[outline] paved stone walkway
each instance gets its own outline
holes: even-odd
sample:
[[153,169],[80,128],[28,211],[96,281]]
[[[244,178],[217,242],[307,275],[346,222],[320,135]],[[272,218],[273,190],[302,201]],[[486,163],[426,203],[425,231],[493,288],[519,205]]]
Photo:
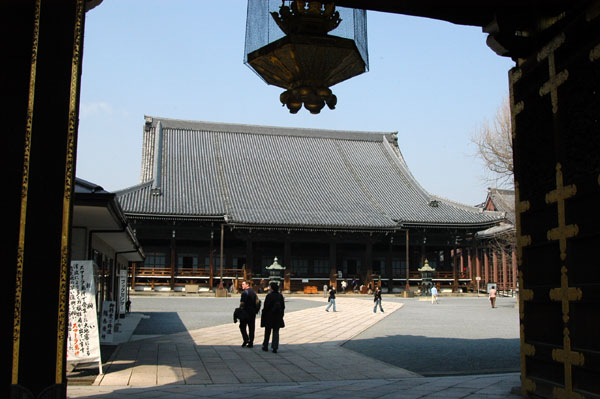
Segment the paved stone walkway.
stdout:
[[372,301],[343,297],[337,299],[337,312],[325,312],[326,299],[320,298],[310,299],[322,302],[324,306],[285,313],[286,327],[281,330],[278,354],[261,351],[263,333],[258,320],[254,348],[242,348],[238,325],[232,323],[120,344],[105,368],[103,375],[99,375],[93,386],[68,386],[68,397],[72,399],[96,398],[111,399],[130,397],[187,399],[206,397],[307,398],[322,399],[335,397],[354,398],[468,398],[503,399],[520,397],[509,392],[520,383],[518,374],[424,378],[420,375],[344,348],[342,344],[402,308],[403,303],[385,302],[386,313],[372,313]]
[[328,399],[332,398],[355,399],[371,398],[376,399],[517,399],[522,396],[511,393],[511,388],[519,385],[519,373],[510,374],[448,377],[391,379],[347,380],[292,383],[267,383],[192,385],[170,385],[147,387],[120,387],[98,386],[89,387],[77,386],[69,387],[68,397],[74,399],[124,399],[137,398],[194,399],[199,398],[298,399]]
[[[324,303],[323,307],[311,308],[285,314],[286,327],[280,330],[280,347],[277,354],[261,351],[261,345],[264,335],[264,329],[260,328],[258,318],[254,349],[242,348],[238,325],[234,323],[121,344],[106,367],[105,374],[98,376],[95,385],[123,386],[141,386],[175,384],[203,384],[324,381],[348,379],[390,378],[414,377],[418,375],[346,349],[340,345],[402,307],[403,303],[386,303],[387,313],[374,313],[369,308],[372,303],[359,299],[337,298],[337,312],[324,312],[325,300],[315,299]],[[358,367],[339,367],[343,364]]]

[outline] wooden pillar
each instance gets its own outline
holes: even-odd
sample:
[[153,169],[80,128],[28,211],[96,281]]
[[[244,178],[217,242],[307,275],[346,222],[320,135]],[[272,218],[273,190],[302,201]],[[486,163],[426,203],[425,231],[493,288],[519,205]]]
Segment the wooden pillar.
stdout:
[[291,241],[290,234],[289,232],[285,235],[284,242],[284,251],[283,258],[282,262],[279,263],[287,269],[290,269],[291,263]]
[[246,244],[246,263],[245,267],[250,270],[254,270],[253,269],[254,252],[253,237],[251,232],[249,232],[247,237]]
[[457,262],[457,252],[456,239],[455,242],[453,250],[450,252],[452,257],[451,259],[452,263],[453,277],[453,285],[452,289],[453,293],[458,291],[458,283]]
[[478,248],[476,248],[475,251],[476,272],[476,279],[477,277],[481,278],[482,274],[481,273],[481,250]]
[[409,230],[406,230],[405,237],[405,251],[406,277],[405,288],[405,292],[408,292],[410,288],[410,284],[409,280],[410,276],[410,256],[409,252],[410,248],[409,243]]
[[393,270],[392,266],[393,256],[393,248],[394,238],[392,234],[389,242],[387,254],[385,260],[385,273],[388,278],[387,286],[388,288],[388,293],[393,293]]
[[211,292],[213,291],[214,283],[214,256],[215,252],[214,245],[214,231],[211,230],[210,235],[209,257],[209,291]]
[[[220,255],[219,276],[219,284],[218,289],[224,289],[223,280],[224,257],[224,241],[225,237],[224,233],[225,229],[225,223],[221,224],[220,239]],[[251,286],[254,284],[250,284]]]
[[291,291],[291,272],[289,267],[286,267],[284,274],[283,289],[284,293],[290,293]]
[[489,261],[488,248],[483,248],[484,264],[484,284],[488,285],[487,284],[490,280],[489,281],[490,276],[489,265]]
[[175,274],[177,262],[176,243],[175,234],[176,236],[176,231],[172,229],[172,236],[170,240],[170,289],[173,291],[175,288]]
[[0,32],[3,60],[3,72],[0,77],[3,97],[3,130],[7,139],[2,157],[4,213],[3,227],[10,232],[3,240],[3,279],[7,281],[3,299],[4,340],[3,364],[8,365],[8,397],[38,397],[43,390],[47,397],[66,398],[66,355],[72,202],[74,184],[85,10],[84,0],[62,0],[48,1],[23,0],[18,2],[2,2]]
[[290,231],[285,235],[284,242],[284,251],[283,262],[280,262],[285,269],[283,273],[283,288],[282,286],[284,292],[289,292],[291,289],[291,281],[290,277],[291,271],[291,262],[292,257],[291,252],[291,242]]
[[502,282],[503,290],[506,291],[508,290],[508,283],[507,285],[508,277],[507,263],[506,252],[504,248],[502,250]]
[[337,286],[337,243],[335,235],[331,237],[329,244],[329,254],[330,276],[330,280],[329,284],[333,287]]
[[511,262],[512,282],[512,287],[513,291],[516,291],[518,287],[520,290],[519,283],[519,272],[517,262],[517,250],[514,246],[511,248],[510,257]]
[[131,268],[131,290],[135,290],[136,281],[135,276],[136,278],[136,273],[137,263],[135,262],[133,262]]
[[468,277],[471,282],[472,282],[474,278],[473,273],[473,252],[470,248],[468,249],[467,250],[467,257],[468,267],[467,265],[468,271]]
[[497,284],[499,283],[498,263],[498,252],[494,247],[492,250],[492,261],[493,265],[492,269],[492,273],[494,281],[493,282]]
[[365,280],[365,286],[369,286],[370,283],[373,288],[374,285],[372,279],[372,265],[373,261],[372,254],[372,241],[370,237],[369,237],[366,243],[365,248],[365,269],[364,267],[366,277]]
[[517,259],[516,255],[516,250],[513,246],[511,254],[512,266],[512,287],[513,291],[516,291],[517,287],[518,278]]
[[420,264],[417,266],[420,267],[423,265],[426,258],[426,245],[427,239],[424,231],[423,235],[424,233],[423,239],[421,245],[421,249]]

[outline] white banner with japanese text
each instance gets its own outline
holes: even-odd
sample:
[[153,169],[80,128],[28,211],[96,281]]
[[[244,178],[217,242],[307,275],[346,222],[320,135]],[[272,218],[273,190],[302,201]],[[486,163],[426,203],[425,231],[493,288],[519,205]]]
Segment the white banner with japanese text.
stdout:
[[67,348],[67,360],[75,362],[90,361],[101,361],[100,356],[100,345],[96,307],[94,273],[94,266],[93,261],[71,261],[71,269],[69,299],[69,326]]

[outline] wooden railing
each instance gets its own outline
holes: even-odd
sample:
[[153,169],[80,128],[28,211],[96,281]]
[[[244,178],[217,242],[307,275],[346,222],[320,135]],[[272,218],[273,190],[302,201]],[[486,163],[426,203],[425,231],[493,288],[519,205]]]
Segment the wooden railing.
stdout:
[[154,276],[167,277],[171,277],[171,268],[157,267],[135,267],[135,277],[149,277]]
[[[172,271],[172,269],[168,267],[139,266],[135,268],[135,277],[151,277],[155,276],[162,277],[177,277],[179,276],[197,278],[208,277],[211,273],[209,267],[187,268],[177,268]],[[233,277],[237,276],[242,278],[244,274],[244,269],[234,268],[223,268],[223,277]],[[221,269],[215,268],[212,273],[214,277],[220,276]],[[133,269],[130,269],[130,274],[132,274]]]
[[[156,286],[171,286],[172,288],[182,286],[191,283],[197,284],[201,286],[212,287],[214,282],[219,280],[221,276],[221,268],[213,268],[212,273],[210,267],[204,266],[193,268],[175,268],[174,270],[169,267],[141,266],[132,266],[129,270],[129,274],[131,278],[131,285],[133,289],[137,285],[150,286],[152,290]],[[233,268],[222,268],[223,278],[230,279],[234,278],[241,279],[245,279],[249,276],[245,269]]]
[[[217,267],[213,268],[212,274],[209,266],[204,266],[193,268],[177,268],[174,271],[169,267],[137,266],[130,268],[130,275],[133,289],[137,285],[150,286],[153,290],[155,286],[172,286],[170,288],[181,287],[187,284],[197,284],[203,287],[212,287],[219,282],[221,269]],[[244,269],[234,268],[223,268],[223,278],[228,281],[237,277],[238,281],[252,279],[252,274]],[[454,275],[452,271],[437,271],[434,275],[433,280],[443,286],[452,286],[454,279]],[[457,275],[461,285],[466,285],[473,290],[476,286],[475,281],[469,282],[464,281],[469,278],[468,273],[459,273]],[[420,283],[421,277],[421,273],[417,271],[410,271],[409,276],[412,285]],[[302,291],[306,284],[302,284],[298,281],[293,281],[291,289]],[[394,275],[394,279],[404,280],[407,276],[403,275]],[[316,279],[320,282],[309,285],[317,284],[320,290],[322,286],[321,279]],[[386,281],[386,276],[382,276],[382,280]],[[352,291],[352,286],[347,288]],[[483,285],[479,288],[484,288]]]
[[[452,271],[436,271],[433,277],[434,280],[439,279],[453,279],[454,275]],[[417,271],[409,271],[409,279],[414,280],[420,280],[422,277],[421,273]],[[468,279],[468,273],[457,272],[457,279]],[[399,275],[394,275],[394,278],[405,279],[407,274],[402,273]],[[382,280],[386,278],[382,276]]]

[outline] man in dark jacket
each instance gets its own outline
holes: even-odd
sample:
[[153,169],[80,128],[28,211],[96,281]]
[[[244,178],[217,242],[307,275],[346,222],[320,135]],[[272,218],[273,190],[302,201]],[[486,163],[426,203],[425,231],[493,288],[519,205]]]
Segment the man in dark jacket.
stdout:
[[243,281],[242,286],[241,303],[243,303],[243,307],[248,315],[248,320],[245,322],[240,321],[240,328],[243,339],[242,347],[252,348],[255,332],[255,319],[258,312],[257,304],[258,300],[257,296],[247,281]]
[[[234,310],[233,319],[234,323],[237,323],[238,319],[240,321],[240,325],[241,327],[242,323],[247,323],[248,319],[248,315],[246,311],[244,310],[244,306],[243,302],[241,302],[239,307]],[[246,330],[241,328],[241,332]]]
[[270,293],[266,296],[261,318],[261,327],[265,327],[264,339],[262,347],[262,351],[268,351],[269,340],[272,332],[272,352],[277,353],[279,341],[279,329],[285,327],[283,319],[285,306],[284,302],[284,298],[279,292],[279,285],[273,281],[270,285]]

